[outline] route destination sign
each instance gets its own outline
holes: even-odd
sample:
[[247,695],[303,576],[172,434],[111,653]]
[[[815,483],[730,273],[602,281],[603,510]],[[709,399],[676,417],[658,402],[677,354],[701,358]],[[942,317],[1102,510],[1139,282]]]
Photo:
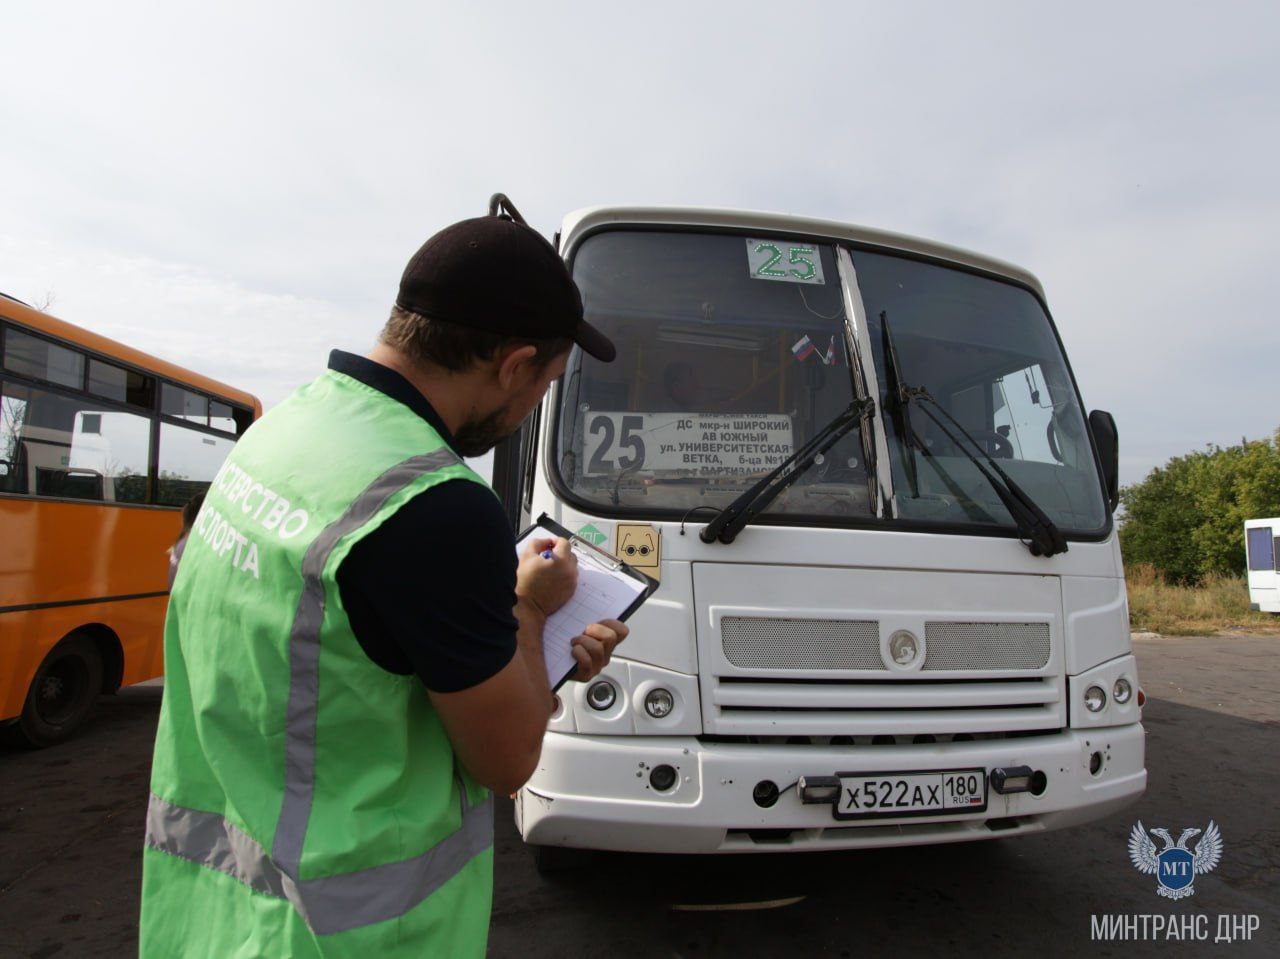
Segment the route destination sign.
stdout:
[[699,475],[745,475],[765,472],[780,464],[793,452],[793,430],[790,415],[779,414],[644,413],[589,411],[584,418],[583,455],[586,475],[609,475],[620,470],[633,473],[676,472]]

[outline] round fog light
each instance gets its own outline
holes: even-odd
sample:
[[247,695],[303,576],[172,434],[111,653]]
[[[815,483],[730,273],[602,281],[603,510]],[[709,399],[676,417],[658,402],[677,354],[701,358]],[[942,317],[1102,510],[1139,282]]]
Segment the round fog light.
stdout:
[[645,711],[653,718],[660,719],[670,714],[674,707],[674,698],[670,691],[664,688],[655,688],[646,695],[644,702]]
[[1091,712],[1095,713],[1101,711],[1104,707],[1106,703],[1106,695],[1102,687],[1095,685],[1088,687],[1084,694],[1084,701],[1087,709]]
[[1122,705],[1128,702],[1132,695],[1132,688],[1130,683],[1127,678],[1121,677],[1115,683],[1113,689],[1113,698],[1115,702]]
[[590,686],[586,695],[588,704],[597,711],[603,711],[609,709],[616,700],[616,691],[613,685],[607,681],[598,681]]

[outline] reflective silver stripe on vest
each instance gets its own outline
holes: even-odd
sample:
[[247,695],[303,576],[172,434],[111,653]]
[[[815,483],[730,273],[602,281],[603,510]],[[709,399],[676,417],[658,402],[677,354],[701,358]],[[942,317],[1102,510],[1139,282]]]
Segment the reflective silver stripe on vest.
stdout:
[[306,551],[302,564],[303,585],[290,635],[290,685],[286,714],[284,795],[272,849],[272,858],[291,875],[298,875],[314,790],[320,647],[320,634],[325,612],[325,593],[322,575],[328,559],[343,537],[366,525],[391,496],[421,476],[459,462],[458,457],[445,446],[435,451],[408,459],[386,470],[355,498],[342,515],[323,529]]
[[230,875],[258,892],[290,901],[316,934],[330,934],[398,917],[424,900],[492,844],[492,800],[471,805],[460,777],[462,816],[459,829],[421,855],[352,872],[299,881],[301,854],[311,811],[315,778],[320,642],[325,606],[323,571],[334,549],[345,537],[370,521],[393,495],[423,475],[460,462],[448,447],[403,461],[384,472],[354,499],[343,515],[326,527],[309,546],[302,561],[303,586],[290,634],[290,687],[286,710],[285,773],[282,805],[271,855],[256,841],[219,814],[178,806],[152,794],[148,809],[146,842],[150,847]]
[[145,843],[152,848],[226,874],[262,894],[290,901],[311,930],[323,936],[398,917],[419,904],[492,844],[492,799],[465,808],[460,828],[425,853],[418,856],[349,873],[299,881],[282,870],[259,843],[220,815],[176,805],[152,794],[149,801]]

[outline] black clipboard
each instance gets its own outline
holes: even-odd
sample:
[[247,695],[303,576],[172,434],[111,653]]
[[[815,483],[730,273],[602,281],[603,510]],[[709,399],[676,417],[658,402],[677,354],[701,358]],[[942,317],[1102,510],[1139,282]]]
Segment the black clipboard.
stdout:
[[[641,583],[645,587],[630,606],[616,618],[625,622],[659,587],[658,581],[568,530],[543,513],[515,538],[518,544],[536,529],[541,528],[570,542],[571,549],[580,549],[591,552],[595,558],[614,571],[619,571]],[[577,664],[563,676],[551,684],[552,692],[556,691],[577,672]]]

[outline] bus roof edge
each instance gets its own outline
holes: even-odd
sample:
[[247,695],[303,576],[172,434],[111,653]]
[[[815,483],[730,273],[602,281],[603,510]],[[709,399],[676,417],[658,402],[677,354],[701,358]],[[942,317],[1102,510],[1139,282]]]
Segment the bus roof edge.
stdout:
[[1044,291],[1037,277],[1022,267],[1002,260],[940,242],[851,223],[771,212],[712,208],[644,206],[597,206],[572,211],[563,218],[561,253],[566,256],[584,232],[606,225],[627,224],[744,228],[752,230],[792,232],[858,242],[951,262],[1004,277],[1029,287],[1043,299]]

